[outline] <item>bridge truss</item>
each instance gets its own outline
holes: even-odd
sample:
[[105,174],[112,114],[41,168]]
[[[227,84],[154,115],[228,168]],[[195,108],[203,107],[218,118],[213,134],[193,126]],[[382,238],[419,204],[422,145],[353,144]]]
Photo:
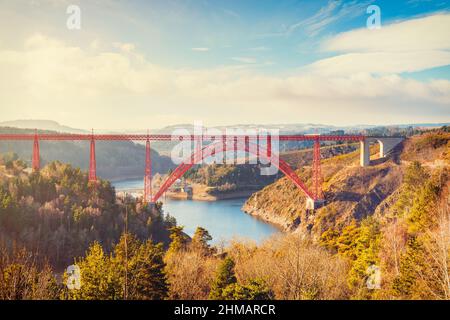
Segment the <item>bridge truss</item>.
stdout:
[[[225,135],[216,136],[210,135],[191,135],[175,136],[168,134],[51,134],[39,134],[36,130],[35,134],[0,134],[0,141],[33,141],[32,169],[36,171],[40,169],[40,162],[39,141],[90,141],[89,182],[97,182],[96,168],[95,141],[145,141],[146,154],[144,176],[144,201],[148,203],[154,203],[169,189],[171,185],[196,164],[209,157],[215,155],[216,151],[220,146],[224,157],[227,151],[242,151],[249,155],[254,155],[259,159],[263,158],[270,163],[277,164],[278,169],[284,173],[302,192],[307,198],[314,201],[323,200],[321,168],[320,163],[320,141],[364,141],[365,135],[278,135],[279,141],[313,141],[313,165],[312,190],[308,189],[293,169],[276,154],[271,153],[272,136],[268,135],[263,137],[247,135],[243,136],[233,136],[234,143],[230,143],[230,137]],[[192,155],[180,164],[166,179],[156,193],[152,195],[151,170],[151,141],[181,141],[183,140],[196,141],[196,148]],[[261,152],[262,139],[265,139],[265,152]],[[203,142],[210,143],[203,148],[201,146]],[[245,141],[244,145],[236,142]]]

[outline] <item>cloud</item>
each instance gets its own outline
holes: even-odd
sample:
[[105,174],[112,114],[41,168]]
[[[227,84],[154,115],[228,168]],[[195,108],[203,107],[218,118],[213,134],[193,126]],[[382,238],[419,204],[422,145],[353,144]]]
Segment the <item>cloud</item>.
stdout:
[[123,51],[124,52],[130,53],[134,51],[135,49],[135,45],[131,43],[127,43],[115,42],[114,41],[113,46]]
[[243,63],[250,64],[256,63],[256,59],[249,57],[232,57],[231,59],[235,61]]
[[190,49],[193,51],[202,52],[206,52],[210,50],[209,48],[205,47],[195,47]]
[[450,28],[450,14],[437,14],[426,17],[408,20],[387,25],[382,25],[381,29],[370,30],[365,28],[342,33],[324,42],[321,48],[325,51],[352,52],[356,51],[365,52],[378,52],[382,51],[395,52],[399,52],[431,50],[450,50],[449,32]]
[[[290,76],[262,75],[251,69],[238,66],[228,66],[205,69],[178,69],[158,66],[136,50],[132,54],[122,51],[103,51],[72,46],[62,41],[42,35],[35,35],[25,40],[22,48],[13,50],[0,47],[0,84],[2,116],[5,120],[19,118],[49,118],[78,127],[157,127],[167,125],[181,119],[185,122],[201,119],[207,124],[223,124],[239,122],[325,122],[341,124],[364,122],[447,121],[450,117],[450,81],[440,80],[424,82],[402,78],[397,75],[387,75],[375,76],[368,73],[361,74],[324,76],[313,72],[296,74]],[[247,64],[255,60],[247,57],[234,57]]]
[[345,18],[349,19],[364,14],[366,9],[375,0],[370,0],[361,2],[353,1],[349,2],[345,2],[341,0],[329,0],[326,6],[320,8],[314,15],[288,26],[284,32],[279,33],[279,35],[289,35],[300,28],[309,36],[315,36],[328,26],[333,23]]
[[321,49],[326,52],[336,52],[343,53],[338,55],[318,61],[308,66],[303,70],[324,75],[349,75],[357,73],[386,74],[396,74],[406,72],[415,72],[437,67],[445,66],[450,64],[450,43],[448,39],[448,30],[450,30],[450,14],[439,14],[430,16],[391,24],[376,30],[360,29],[339,34],[327,40],[322,44]]
[[304,69],[326,76],[335,75],[349,75],[359,73],[384,74],[397,74],[405,72],[413,72],[420,71],[436,67],[445,66],[450,64],[450,52],[444,51],[420,51],[416,52],[388,52],[352,53],[336,56],[331,58],[323,59],[308,66]]

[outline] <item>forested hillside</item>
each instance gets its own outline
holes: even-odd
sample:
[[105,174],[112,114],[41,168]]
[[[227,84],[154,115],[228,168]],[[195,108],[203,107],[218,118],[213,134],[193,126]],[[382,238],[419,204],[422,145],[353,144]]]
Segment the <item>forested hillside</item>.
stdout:
[[[103,178],[112,180],[138,178],[143,177],[145,161],[145,146],[140,144],[127,141],[96,141],[97,175]],[[54,161],[59,161],[67,163],[86,171],[89,166],[89,142],[83,141],[40,141],[40,151],[41,163],[44,164]],[[0,141],[0,153],[16,153],[20,159],[27,161],[31,161],[32,155],[32,148],[33,141]],[[153,148],[151,152],[152,160],[152,173],[165,173],[174,166],[170,158],[166,156],[161,156]],[[35,130],[0,127],[0,133],[34,133]],[[56,133],[52,131],[38,130],[38,133]]]
[[[245,208],[249,213],[281,225],[287,230],[310,237],[335,256],[342,258],[350,264],[347,282],[356,298],[389,298],[446,299],[450,298],[449,274],[450,270],[449,173],[450,133],[444,128],[411,137],[396,149],[392,157],[384,161],[377,161],[369,167],[361,168],[358,164],[359,154],[355,152],[323,161],[324,191],[326,205],[313,212],[304,209],[304,197],[289,180],[283,178],[253,195],[246,203]],[[366,285],[368,268],[372,265],[379,267],[383,278],[380,290],[369,291]],[[309,182],[310,169],[297,171],[304,180]]]
[[116,199],[115,192],[108,181],[100,180],[95,184],[88,185],[87,173],[60,162],[52,162],[36,173],[28,173],[24,171],[26,165],[20,160],[9,160],[0,165],[0,242],[10,248],[14,246],[24,247],[46,259],[55,267],[64,267],[70,264],[74,258],[82,255],[93,241],[101,242],[106,250],[110,250],[125,230],[125,205],[128,212],[128,230],[141,239],[153,239],[167,244],[169,239],[167,229],[174,225],[174,221],[165,219],[156,209],[152,211],[133,199]]

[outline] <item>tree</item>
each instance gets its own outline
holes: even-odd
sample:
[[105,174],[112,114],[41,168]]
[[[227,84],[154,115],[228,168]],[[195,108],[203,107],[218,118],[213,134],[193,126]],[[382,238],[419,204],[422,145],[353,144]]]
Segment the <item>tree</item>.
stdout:
[[121,299],[125,299],[129,298],[130,284],[132,277],[132,270],[133,259],[137,254],[140,248],[140,241],[136,237],[136,236],[129,233],[123,233],[119,241],[114,248],[114,255],[109,259],[111,260],[113,276],[115,281],[113,283],[117,285],[117,287],[113,289],[118,292],[121,292],[120,297]]
[[360,229],[359,229],[355,220],[352,220],[351,224],[350,224],[343,229],[341,235],[337,239],[337,243],[338,253],[343,256],[352,259],[350,260],[355,260],[357,256],[357,245],[356,240],[359,236]]
[[235,264],[232,258],[226,257],[223,261],[219,267],[217,272],[216,277],[212,285],[210,295],[210,299],[223,299],[223,291],[228,285],[235,284],[237,281],[234,271]]
[[141,245],[132,259],[131,258],[129,297],[130,299],[149,300],[158,300],[163,299],[167,296],[168,290],[167,278],[164,269],[165,265],[163,261],[164,251],[161,243],[156,245],[155,245],[149,240]]
[[273,299],[273,293],[264,280],[260,279],[251,279],[247,284],[241,285],[237,283],[233,283],[225,287],[222,292],[221,298],[225,300],[266,300]]
[[422,188],[421,188],[416,192],[411,209],[408,215],[409,229],[408,227],[410,233],[414,233],[423,230],[429,229],[435,223],[433,213],[440,189],[440,185],[439,187],[432,178],[431,180],[426,181]]
[[201,227],[197,227],[197,228],[192,239],[192,245],[194,249],[199,250],[205,254],[207,254],[211,253],[211,246],[207,243],[213,239],[207,230]]
[[46,263],[39,265],[36,261],[36,255],[22,248],[20,249],[14,248],[10,255],[5,247],[0,247],[0,300],[18,300],[23,299],[27,300],[36,299],[57,299],[59,289],[55,278],[49,265]]
[[183,226],[174,226],[169,229],[171,242],[168,249],[167,254],[169,256],[181,250],[187,249],[186,248],[188,241],[188,237],[183,231]]
[[[80,259],[80,261],[74,263],[79,266],[81,277],[80,281],[81,285],[80,289],[75,289],[68,292],[68,299],[96,300],[117,299],[121,297],[121,292],[116,290],[120,285],[112,270],[110,261],[108,256],[105,255],[102,247],[98,242],[94,242],[90,247],[85,258]],[[65,279],[67,280],[67,275],[65,275]]]
[[426,232],[429,239],[424,246],[425,251],[430,258],[430,265],[434,266],[433,279],[435,281],[427,281],[427,287],[432,296],[438,299],[450,300],[450,204],[443,196],[443,201],[439,204],[437,221],[438,227],[434,230]]
[[169,299],[196,300],[203,300],[208,299],[210,289],[210,285],[214,280],[218,262],[218,259],[212,255],[206,255],[202,252],[198,250],[191,250],[181,250],[165,257],[166,264],[166,272],[168,277],[168,281],[170,285],[169,295]]
[[402,297],[413,296],[415,291],[421,291],[418,274],[423,272],[424,270],[425,259],[423,246],[417,237],[412,237],[408,240],[406,250],[401,257],[400,262],[400,274],[393,280],[393,289],[396,294]]

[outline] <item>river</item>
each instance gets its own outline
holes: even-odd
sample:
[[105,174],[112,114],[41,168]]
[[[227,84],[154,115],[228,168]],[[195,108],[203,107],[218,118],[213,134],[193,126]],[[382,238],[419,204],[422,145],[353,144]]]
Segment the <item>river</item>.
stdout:
[[[212,202],[187,200],[180,200],[162,199],[164,212],[176,218],[178,225],[184,226],[184,230],[188,235],[192,236],[198,226],[207,229],[213,238],[212,243],[216,244],[222,241],[227,242],[234,238],[254,240],[259,243],[279,231],[276,227],[263,221],[253,217],[243,212],[241,208],[246,199],[235,199],[214,201]],[[118,181],[112,183],[118,191],[130,189],[139,189],[143,188],[143,183],[142,179]]]

